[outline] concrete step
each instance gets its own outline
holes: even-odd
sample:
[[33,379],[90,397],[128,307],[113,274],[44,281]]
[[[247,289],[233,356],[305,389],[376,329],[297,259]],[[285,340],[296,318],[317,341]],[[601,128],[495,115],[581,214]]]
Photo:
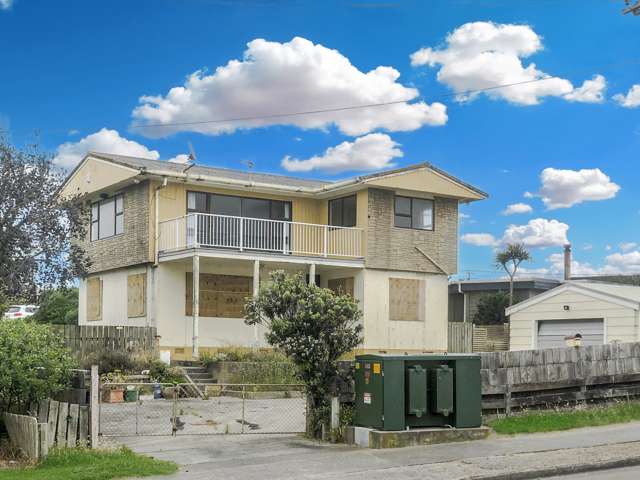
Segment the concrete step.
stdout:
[[193,374],[208,374],[208,372],[206,368],[202,367],[181,367],[183,371],[190,375]]
[[187,373],[191,379],[195,381],[198,380],[206,380],[210,381],[212,380],[212,376],[208,373],[195,373],[187,372]]

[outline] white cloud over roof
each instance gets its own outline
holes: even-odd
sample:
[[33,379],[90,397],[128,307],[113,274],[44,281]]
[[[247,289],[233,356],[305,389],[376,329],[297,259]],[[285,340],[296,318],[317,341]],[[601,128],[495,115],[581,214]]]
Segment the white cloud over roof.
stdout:
[[[426,125],[437,126],[447,124],[446,106],[436,102],[429,104],[415,99],[419,96],[419,90],[397,83],[401,73],[389,66],[379,66],[367,72],[360,71],[341,52],[296,36],[291,41],[282,43],[256,39],[249,42],[241,60],[231,60],[211,73],[201,70],[189,75],[183,85],[171,88],[166,95],[145,95],[140,98],[140,104],[132,113],[134,125],[198,122],[220,119],[271,116],[257,120],[238,120],[233,122],[197,124],[169,127],[139,129],[145,136],[162,137],[180,131],[194,131],[211,135],[231,133],[237,130],[279,125],[292,125],[306,129],[325,129],[334,124],[342,133],[352,136],[363,135],[379,129],[390,131],[412,131]],[[312,111],[389,102],[402,102],[391,105],[294,116],[273,116],[277,114]]]
[[[591,80],[586,80],[581,87],[575,88],[569,80],[549,75],[538,68],[535,63],[523,64],[523,59],[543,50],[542,38],[529,25],[509,24],[500,24],[483,21],[467,23],[457,28],[447,36],[443,46],[437,48],[425,47],[411,54],[411,63],[415,66],[426,66],[439,68],[436,78],[456,92],[466,92],[471,90],[490,89],[483,92],[458,95],[458,101],[472,100],[482,94],[493,99],[503,99],[518,105],[536,105],[546,96],[563,97],[570,101],[583,102],[595,102],[602,101],[601,95],[606,84],[603,76],[597,75]],[[501,85],[518,84],[510,87],[496,88]]]

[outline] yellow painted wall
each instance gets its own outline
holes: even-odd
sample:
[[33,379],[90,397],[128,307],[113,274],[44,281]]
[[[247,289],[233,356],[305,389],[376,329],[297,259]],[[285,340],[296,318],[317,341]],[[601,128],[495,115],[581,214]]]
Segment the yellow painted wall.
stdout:
[[73,175],[69,180],[61,192],[61,197],[71,197],[77,195],[82,195],[98,191],[120,183],[134,177],[139,173],[138,171],[93,158],[89,158]]

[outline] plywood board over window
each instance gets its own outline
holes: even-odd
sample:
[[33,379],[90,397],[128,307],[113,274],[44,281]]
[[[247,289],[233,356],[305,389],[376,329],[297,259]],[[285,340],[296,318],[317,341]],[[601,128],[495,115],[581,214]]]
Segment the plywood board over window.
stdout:
[[102,306],[102,280],[98,277],[93,277],[86,280],[86,313],[87,321],[97,321],[101,320]]
[[424,281],[416,279],[389,278],[389,318],[393,321],[424,321],[425,302],[424,285]]
[[[244,306],[247,297],[251,296],[253,279],[249,277],[231,275],[209,274],[200,274],[199,316],[206,317],[244,318]],[[193,279],[192,272],[187,272],[186,279],[185,312],[187,316],[192,315]]]
[[128,275],[127,280],[127,315],[129,318],[146,316],[146,273],[140,273],[138,274]]
[[335,293],[344,294],[354,297],[354,277],[347,277],[349,278],[344,278],[328,279],[328,288]]

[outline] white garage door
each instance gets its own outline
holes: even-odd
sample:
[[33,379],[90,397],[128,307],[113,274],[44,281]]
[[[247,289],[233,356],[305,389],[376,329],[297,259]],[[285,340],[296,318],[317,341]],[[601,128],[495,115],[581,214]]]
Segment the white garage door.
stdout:
[[576,319],[574,320],[548,320],[538,321],[538,341],[537,348],[557,348],[566,346],[565,337],[580,334],[582,335],[582,346],[604,344],[604,330],[603,319]]

